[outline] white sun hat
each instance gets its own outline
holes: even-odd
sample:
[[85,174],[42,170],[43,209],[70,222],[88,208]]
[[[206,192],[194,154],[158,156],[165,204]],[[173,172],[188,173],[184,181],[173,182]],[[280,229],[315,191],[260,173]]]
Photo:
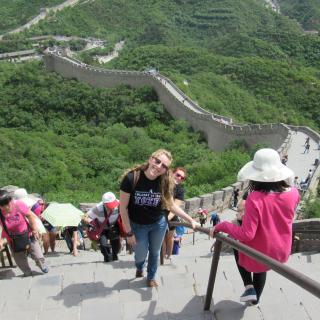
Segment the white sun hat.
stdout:
[[249,180],[261,182],[276,182],[288,179],[292,179],[294,176],[294,172],[285,165],[281,163],[280,157],[276,150],[269,148],[264,148],[259,150],[255,153],[253,161],[248,162],[247,164],[242,167],[238,174],[238,180],[241,181]]
[[19,188],[14,191],[13,196],[14,199],[23,201],[26,205],[30,208],[37,202],[38,198],[30,194],[28,194],[26,189],[24,188]]

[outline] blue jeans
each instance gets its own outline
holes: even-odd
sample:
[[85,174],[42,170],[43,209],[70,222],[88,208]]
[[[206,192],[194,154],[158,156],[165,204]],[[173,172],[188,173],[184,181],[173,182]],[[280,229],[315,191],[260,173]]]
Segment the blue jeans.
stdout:
[[134,247],[135,255],[134,254],[136,269],[142,271],[145,265],[147,254],[149,253],[148,257],[147,276],[147,280],[154,280],[156,273],[158,265],[158,260],[160,255],[160,251],[167,227],[167,222],[165,217],[163,216],[159,221],[152,224],[145,225],[137,224],[131,221],[131,226],[137,242]]

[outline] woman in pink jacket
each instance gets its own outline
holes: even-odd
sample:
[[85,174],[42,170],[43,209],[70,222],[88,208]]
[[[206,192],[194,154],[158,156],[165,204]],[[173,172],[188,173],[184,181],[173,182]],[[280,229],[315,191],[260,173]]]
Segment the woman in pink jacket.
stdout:
[[[254,156],[254,160],[246,164],[238,173],[238,180],[242,181],[249,180],[250,193],[245,204],[245,213],[242,221],[242,225],[238,226],[228,222],[223,222],[217,225],[211,232],[212,237],[216,232],[224,232],[248,246],[259,251],[268,256],[280,262],[286,262],[291,252],[292,232],[292,225],[296,208],[300,199],[297,189],[289,186],[288,181],[294,177],[294,173],[286,166],[282,164],[278,153],[272,149],[259,149]],[[240,252],[239,254],[238,267],[246,290],[240,298],[240,302],[248,302],[252,304],[258,303],[266,281],[266,272],[269,268]]]

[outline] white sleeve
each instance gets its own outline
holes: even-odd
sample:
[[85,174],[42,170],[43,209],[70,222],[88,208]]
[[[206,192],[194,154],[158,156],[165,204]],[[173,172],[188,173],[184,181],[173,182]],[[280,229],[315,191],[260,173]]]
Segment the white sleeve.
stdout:
[[87,214],[88,217],[90,221],[94,220],[94,219],[98,218],[97,211],[97,207],[94,207],[88,211]]

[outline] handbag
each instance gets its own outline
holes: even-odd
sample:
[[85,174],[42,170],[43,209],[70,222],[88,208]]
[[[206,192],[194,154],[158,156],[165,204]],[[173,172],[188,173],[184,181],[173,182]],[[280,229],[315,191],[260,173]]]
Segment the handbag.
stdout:
[[108,222],[108,218],[106,218],[100,225],[99,221],[96,219],[92,220],[89,225],[87,230],[87,234],[88,238],[92,241],[98,241],[102,232],[103,231],[105,226]]
[[20,234],[15,234],[9,233],[9,232],[5,223],[5,220],[1,210],[0,211],[0,218],[2,222],[3,227],[8,236],[11,240],[12,244],[12,248],[14,252],[22,252],[27,250],[30,248],[30,244],[29,231],[28,229],[24,232]]
[[27,229],[26,231],[20,234],[16,234],[12,235],[12,233],[10,236],[12,240],[12,247],[14,252],[20,252],[28,250],[30,247],[30,243],[29,232]]

